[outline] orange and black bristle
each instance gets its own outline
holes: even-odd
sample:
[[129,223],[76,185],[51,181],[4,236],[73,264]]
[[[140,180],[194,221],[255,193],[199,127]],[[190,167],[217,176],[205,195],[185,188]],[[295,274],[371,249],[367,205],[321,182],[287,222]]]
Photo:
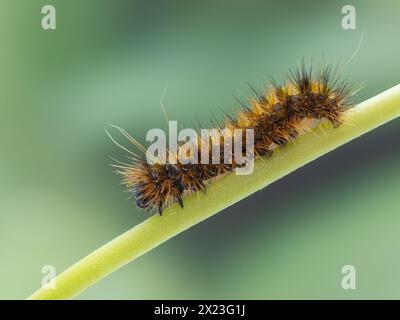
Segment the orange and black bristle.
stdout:
[[[303,120],[310,120],[313,124],[326,118],[335,128],[342,124],[342,113],[353,106],[351,99],[353,91],[348,82],[340,79],[336,69],[326,65],[315,72],[303,65],[295,71],[289,72],[287,81],[282,85],[278,85],[272,80],[270,88],[261,92],[250,86],[253,95],[248,105],[243,105],[236,117],[226,116],[224,125],[218,125],[218,129],[254,129],[254,153],[256,157],[272,156],[274,149],[284,146],[304,131]],[[191,164],[178,163],[174,164],[148,164],[145,159],[135,159],[129,164],[118,166],[123,177],[123,182],[135,199],[138,207],[147,210],[157,209],[160,215],[172,203],[177,203],[183,208],[183,199],[189,193],[206,190],[206,186],[216,178],[232,170],[238,166],[234,161],[230,164],[223,164],[224,151],[220,153],[220,164]]]

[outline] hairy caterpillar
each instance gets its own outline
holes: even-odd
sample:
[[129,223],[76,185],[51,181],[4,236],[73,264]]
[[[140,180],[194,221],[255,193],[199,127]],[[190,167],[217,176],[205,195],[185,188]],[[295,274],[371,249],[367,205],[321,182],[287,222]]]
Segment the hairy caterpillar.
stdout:
[[[342,122],[341,117],[342,113],[353,106],[351,97],[354,92],[348,82],[339,78],[336,68],[326,65],[314,71],[303,63],[296,71],[290,71],[285,82],[280,86],[271,79],[271,86],[264,93],[251,87],[253,95],[248,105],[241,105],[241,109],[235,117],[225,116],[224,125],[218,125],[216,129],[231,132],[236,129],[241,129],[243,133],[247,129],[254,129],[254,157],[272,156],[274,149],[283,147],[290,141],[295,139],[299,134],[310,129],[324,119],[328,120],[335,127],[340,126]],[[207,162],[198,164],[182,163],[179,159],[175,162],[159,162],[149,163],[146,159],[122,147],[131,153],[131,163],[118,162],[114,165],[123,178],[122,182],[128,188],[128,192],[134,197],[138,207],[147,210],[157,208],[161,216],[163,209],[177,202],[183,209],[183,199],[187,194],[198,191],[206,191],[206,186],[220,176],[242,165],[234,160],[229,163],[223,162],[224,156],[223,152],[219,152],[220,162],[215,164],[210,157]],[[215,141],[208,141],[200,138],[195,142],[199,146],[206,146],[211,149]],[[118,128],[132,143],[139,145],[125,130]],[[221,137],[216,143],[223,144],[225,137]],[[183,148],[181,144],[177,149],[177,153],[181,153]],[[241,153],[246,154],[246,147],[242,146]],[[243,146],[244,135],[240,141]]]

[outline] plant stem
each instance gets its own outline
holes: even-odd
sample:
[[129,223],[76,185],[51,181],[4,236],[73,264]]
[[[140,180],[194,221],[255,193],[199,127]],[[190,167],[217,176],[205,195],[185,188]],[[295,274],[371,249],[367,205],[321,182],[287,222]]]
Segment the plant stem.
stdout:
[[185,207],[183,211],[179,206],[174,205],[164,211],[162,216],[154,215],[101,247],[56,277],[56,289],[48,289],[42,288],[31,295],[28,299],[67,299],[75,296],[104,277],[172,237],[233,204],[311,161],[377,127],[395,118],[400,116],[400,84],[347,111],[344,116],[344,122],[340,127],[335,129],[325,121],[311,131],[300,136],[283,148],[276,150],[270,159],[256,159],[254,171],[251,175],[237,175],[231,173],[210,184],[206,194],[199,192],[184,199]]

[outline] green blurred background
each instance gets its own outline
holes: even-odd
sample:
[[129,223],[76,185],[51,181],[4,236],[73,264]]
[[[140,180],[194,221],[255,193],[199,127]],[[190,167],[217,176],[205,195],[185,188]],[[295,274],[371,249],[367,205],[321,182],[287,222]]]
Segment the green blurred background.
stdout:
[[[168,87],[164,102],[170,119],[177,119],[189,127],[195,125],[195,115],[206,124],[212,113],[222,119],[221,109],[228,111],[234,107],[233,94],[244,99],[248,96],[247,80],[262,86],[269,74],[278,79],[303,57],[343,63],[345,76],[357,83],[366,83],[356,98],[361,101],[399,83],[400,29],[400,3],[396,1],[350,1],[357,11],[357,30],[343,30],[341,25],[343,1],[164,1],[92,0],[78,1],[0,0],[0,299],[25,298],[40,286],[42,265],[54,265],[58,273],[93,250],[148,217],[132,204],[109,165],[111,155],[123,160],[124,154],[105,136],[105,123],[113,123],[125,128],[143,143],[147,129],[166,126],[160,107],[160,98],[164,88]],[[323,157],[219,214],[176,237],[111,275],[78,297],[84,299],[188,299],[239,298],[243,299],[322,298],[400,298],[400,159],[399,140],[400,120],[396,120]],[[44,32],[41,27],[41,7],[46,4],[55,5],[57,12],[57,30]],[[341,289],[342,266],[352,264],[357,269],[357,290]],[[357,48],[364,31],[364,37],[358,52],[350,63],[346,64]]]

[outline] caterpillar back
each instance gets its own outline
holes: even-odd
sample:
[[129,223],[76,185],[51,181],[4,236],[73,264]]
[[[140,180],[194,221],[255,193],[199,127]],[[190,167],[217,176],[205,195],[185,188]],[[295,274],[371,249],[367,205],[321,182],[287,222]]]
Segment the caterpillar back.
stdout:
[[[324,66],[315,71],[303,63],[297,70],[288,72],[287,80],[279,86],[272,79],[270,87],[263,92],[251,87],[252,97],[247,105],[241,105],[241,110],[233,117],[225,115],[224,124],[217,127],[218,131],[230,134],[239,129],[243,134],[240,140],[242,156],[246,154],[245,137],[244,133],[248,129],[254,130],[254,148],[253,152],[255,157],[272,157],[275,149],[281,148],[301,134],[311,129],[325,118],[335,127],[342,125],[342,113],[352,107],[351,95],[355,92],[350,84],[338,76],[337,68],[329,66]],[[198,164],[182,163],[179,159],[178,154],[184,152],[182,144],[177,147],[175,163],[157,161],[150,164],[145,158],[131,152],[130,163],[123,163],[118,161],[113,165],[122,176],[123,183],[134,198],[137,206],[149,212],[156,208],[161,215],[163,210],[176,202],[183,208],[185,196],[196,191],[206,192],[207,184],[242,165],[233,159],[230,163],[224,162],[224,154],[223,149],[218,155],[220,161],[212,161],[211,156],[204,162]],[[209,149],[208,155],[212,154],[213,143],[224,144],[224,137],[219,138],[217,142],[200,138],[196,142],[197,146],[207,145]],[[119,129],[126,137],[137,145],[137,142],[122,129]],[[201,148],[197,148],[197,158],[201,157],[200,152]],[[168,155],[173,151],[167,150]]]

